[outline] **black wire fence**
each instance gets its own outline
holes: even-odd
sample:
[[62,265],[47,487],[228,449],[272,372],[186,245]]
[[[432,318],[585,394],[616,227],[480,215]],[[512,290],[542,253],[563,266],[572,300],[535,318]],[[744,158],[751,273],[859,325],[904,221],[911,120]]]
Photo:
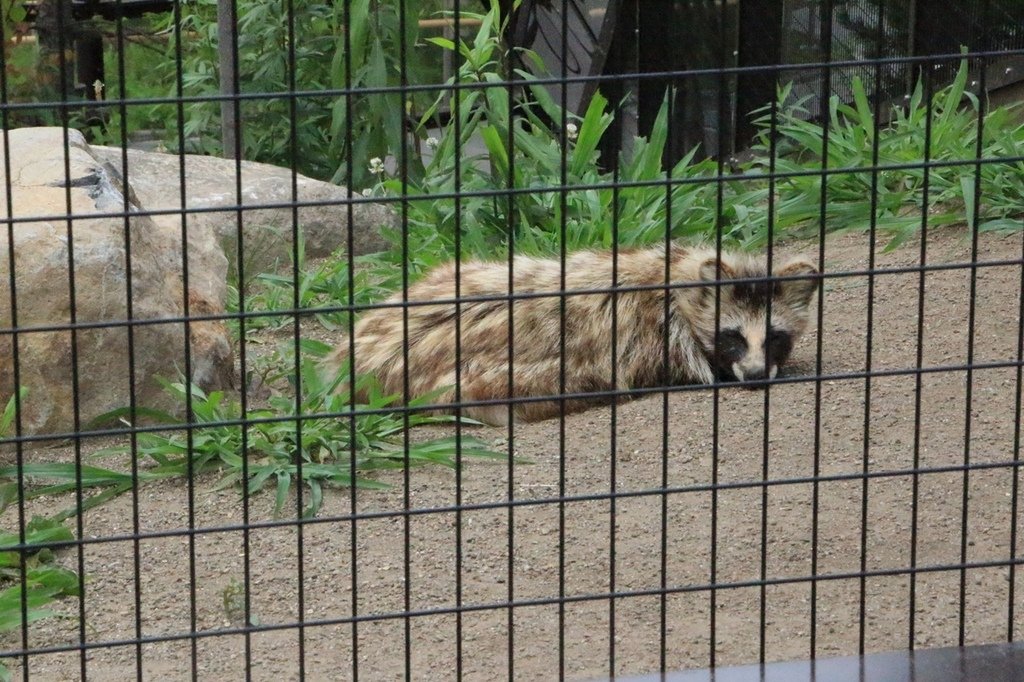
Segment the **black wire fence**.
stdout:
[[[671,12],[698,11],[706,45],[644,44],[644,28],[657,24],[634,3],[312,2],[174,3],[169,18],[131,17],[128,1],[105,8],[106,82],[75,83],[67,13],[54,11],[55,81],[48,81],[46,47],[22,39],[20,5],[7,5],[0,95],[6,184],[0,313],[0,655],[7,674],[25,679],[586,679],[1019,641],[1021,633],[1020,442],[1024,302],[1024,128],[1019,107],[1020,26],[1009,3],[970,2],[971,44],[926,55],[892,41],[913,26],[915,2],[779,2],[790,41],[774,61],[747,60],[742,3],[674,3]],[[685,59],[661,70],[641,69],[660,48]],[[156,129],[160,150],[140,151],[138,128]],[[765,98],[751,112],[744,88],[754,81]]]

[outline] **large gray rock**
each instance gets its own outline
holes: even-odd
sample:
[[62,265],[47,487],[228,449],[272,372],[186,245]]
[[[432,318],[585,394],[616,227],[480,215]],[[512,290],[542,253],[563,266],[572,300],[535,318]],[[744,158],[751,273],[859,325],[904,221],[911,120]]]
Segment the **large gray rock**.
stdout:
[[[350,203],[347,188],[297,175],[296,180],[296,201],[314,203],[298,209],[296,222],[303,237],[307,256],[325,256],[347,245],[349,203],[352,207],[353,236],[353,255],[382,251],[387,245],[380,235],[382,226],[395,226],[396,216],[387,206],[371,203]],[[197,155],[185,155],[185,209],[232,209],[188,214],[189,228],[210,229],[215,232],[231,264],[232,272],[237,267],[238,207],[236,161]],[[290,263],[293,211],[289,205],[275,208],[245,208],[241,213],[246,273],[254,275]],[[127,153],[127,177],[141,204],[150,210],[180,210],[182,206],[180,186],[181,161],[178,155],[129,149]],[[292,172],[288,169],[244,160],[241,165],[242,206],[288,204],[293,201]],[[93,147],[96,157],[120,169],[124,166],[121,148]]]
[[[13,230],[2,229],[0,252],[0,409],[14,391],[16,349],[19,384],[29,390],[21,412],[25,433],[62,433],[74,428],[75,387],[72,357],[77,363],[77,401],[82,427],[98,414],[130,404],[128,302],[130,297],[132,319],[138,322],[133,332],[136,401],[143,407],[174,408],[154,377],[177,378],[186,368],[186,327],[181,320],[188,300],[189,315],[214,315],[224,312],[227,260],[210,231],[188,230],[188,287],[184,281],[182,230],[179,216],[93,217],[99,214],[124,211],[124,198],[119,173],[94,155],[78,131],[71,131],[66,149],[61,128],[28,128],[9,132],[10,149],[0,149],[10,160],[10,179],[0,170],[0,195],[5,201],[9,185],[14,219],[37,219],[12,223]],[[229,387],[233,377],[232,343],[225,327],[218,321],[197,321],[190,324],[188,351],[191,358],[192,380],[206,389]],[[13,237],[13,285],[10,268],[9,236]],[[74,296],[69,275],[69,252],[73,258]],[[53,328],[76,322],[77,332]],[[125,255],[130,243],[130,269]],[[141,207],[132,202],[131,212]]]

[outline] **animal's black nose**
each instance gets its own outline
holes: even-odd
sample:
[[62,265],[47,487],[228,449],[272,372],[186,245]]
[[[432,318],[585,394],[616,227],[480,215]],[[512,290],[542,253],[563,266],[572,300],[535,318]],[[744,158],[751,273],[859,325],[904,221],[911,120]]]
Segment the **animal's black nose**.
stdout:
[[768,378],[768,372],[764,369],[757,369],[744,372],[744,381],[762,381]]

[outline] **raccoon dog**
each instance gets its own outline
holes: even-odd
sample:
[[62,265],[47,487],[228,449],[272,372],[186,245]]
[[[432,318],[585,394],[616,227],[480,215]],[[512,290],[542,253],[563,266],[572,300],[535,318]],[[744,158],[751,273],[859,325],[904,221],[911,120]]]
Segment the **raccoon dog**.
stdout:
[[[409,397],[440,391],[431,404],[535,398],[719,381],[755,381],[774,378],[808,323],[810,302],[818,286],[817,268],[805,259],[792,259],[775,268],[774,275],[785,279],[768,282],[728,282],[767,277],[766,269],[747,256],[722,252],[720,260],[713,249],[672,246],[667,257],[671,287],[666,307],[666,254],[664,246],[618,251],[617,265],[612,251],[583,251],[570,255],[565,262],[564,286],[560,260],[516,256],[513,271],[514,297],[510,318],[509,263],[472,261],[460,264],[458,296],[485,300],[408,306],[407,342],[401,306],[368,311],[355,325],[355,373],[375,375],[385,393],[403,395],[404,348],[407,343]],[[453,301],[456,297],[456,264],[450,263],[436,268],[407,290],[409,302]],[[579,397],[571,399],[515,402],[512,415],[519,421],[539,420],[570,411],[608,400]],[[461,414],[493,425],[507,422],[507,404],[464,406]],[[325,368],[335,376],[348,356],[349,342],[346,338],[327,359]],[[458,319],[460,372],[456,375],[456,314]],[[562,368],[562,289],[564,295],[564,376]],[[612,344],[614,308],[616,337]],[[388,301],[401,302],[400,294]]]

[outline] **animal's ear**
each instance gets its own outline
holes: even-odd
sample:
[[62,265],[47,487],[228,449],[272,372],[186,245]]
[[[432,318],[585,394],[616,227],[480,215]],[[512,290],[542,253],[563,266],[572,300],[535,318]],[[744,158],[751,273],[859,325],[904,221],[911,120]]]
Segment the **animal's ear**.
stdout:
[[708,258],[699,266],[699,279],[705,282],[712,282],[736,278],[732,268],[725,262],[715,258]]
[[776,283],[776,297],[785,304],[794,308],[805,308],[820,285],[819,271],[815,265],[806,259],[799,258],[789,261],[775,271],[775,275],[781,277],[804,277],[808,279],[789,279]]
[[[715,258],[708,258],[700,264],[698,271],[698,276],[700,281],[712,284],[717,281],[723,281],[735,278],[735,272],[725,261]],[[698,288],[703,301],[714,300],[716,287],[712,286]],[[723,289],[723,294],[725,288],[723,285],[718,288]]]

